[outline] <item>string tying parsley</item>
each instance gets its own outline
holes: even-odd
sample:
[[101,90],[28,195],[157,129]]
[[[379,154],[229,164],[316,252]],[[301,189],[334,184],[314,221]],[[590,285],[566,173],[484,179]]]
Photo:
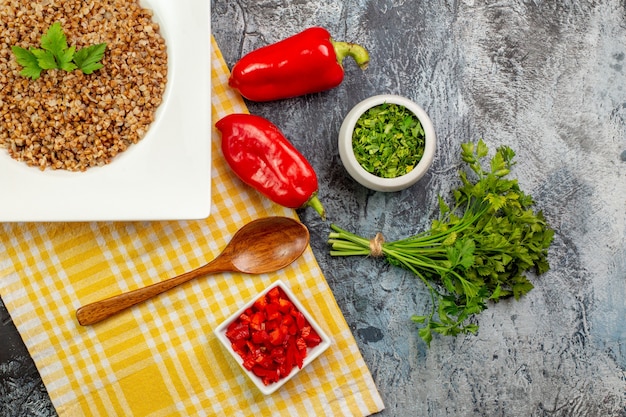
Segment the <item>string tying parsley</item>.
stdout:
[[41,48],[34,48],[32,47],[28,49],[13,45],[12,49],[17,61],[23,68],[19,75],[35,80],[39,78],[43,70],[54,69],[60,69],[69,72],[79,69],[85,74],[90,74],[104,66],[99,62],[103,58],[107,43],[102,43],[93,45],[77,50],[75,46],[68,47],[67,40],[60,23],[56,22],[50,26],[41,38]]
[[382,245],[384,244],[385,240],[383,234],[379,232],[369,242],[370,254],[373,257],[380,257],[384,255]]

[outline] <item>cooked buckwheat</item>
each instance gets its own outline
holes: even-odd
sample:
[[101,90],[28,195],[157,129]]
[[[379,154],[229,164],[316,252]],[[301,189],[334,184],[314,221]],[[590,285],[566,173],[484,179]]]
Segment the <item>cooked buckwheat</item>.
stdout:
[[[0,148],[6,148],[11,157],[43,170],[47,168],[80,171],[109,163],[116,155],[143,138],[154,118],[156,109],[161,103],[167,80],[167,50],[158,24],[153,21],[151,11],[140,6],[137,0],[105,0],[94,2],[79,0],[41,0],[37,2],[22,0],[0,0]],[[75,45],[77,49],[100,43],[107,43],[107,48],[102,63],[104,67],[87,76],[80,71],[45,70],[36,81],[19,75],[22,68],[16,61],[11,48],[14,44],[25,48],[40,47],[41,36],[54,22],[60,22],[70,46]]]

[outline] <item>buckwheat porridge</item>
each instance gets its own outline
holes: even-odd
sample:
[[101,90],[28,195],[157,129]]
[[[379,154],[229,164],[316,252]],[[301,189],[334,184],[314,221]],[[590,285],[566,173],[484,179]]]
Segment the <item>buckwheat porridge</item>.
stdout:
[[[141,7],[137,0],[109,0],[95,1],[73,0],[0,0],[0,148],[6,149],[11,157],[43,170],[47,168],[80,171],[109,163],[115,156],[143,138],[154,119],[156,110],[161,103],[167,80],[167,50],[158,25],[153,20],[151,11]],[[69,46],[76,46],[76,50],[95,44],[106,43],[107,47],[101,62],[104,66],[90,74],[84,74],[80,71],[46,70],[35,80],[19,75],[23,68],[18,64],[11,48],[17,46],[24,48],[39,47],[42,36],[54,22],[60,22]]]

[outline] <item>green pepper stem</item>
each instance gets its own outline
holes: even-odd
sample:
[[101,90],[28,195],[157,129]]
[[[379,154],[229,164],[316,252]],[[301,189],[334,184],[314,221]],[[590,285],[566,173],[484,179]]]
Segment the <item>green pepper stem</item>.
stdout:
[[343,61],[347,56],[351,56],[362,70],[364,70],[368,67],[369,61],[369,54],[367,50],[360,45],[354,43],[335,41],[331,39],[331,42],[334,48],[336,55],[338,63],[342,66]]
[[304,205],[304,207],[308,207],[307,206],[311,207],[316,210],[321,217],[324,221],[326,218],[325,210],[321,202],[317,196],[316,192]]

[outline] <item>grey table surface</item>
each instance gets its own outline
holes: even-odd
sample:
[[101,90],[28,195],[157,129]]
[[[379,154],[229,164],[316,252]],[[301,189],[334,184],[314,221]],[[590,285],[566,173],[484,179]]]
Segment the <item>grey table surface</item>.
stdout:
[[[626,3],[622,0],[581,1],[501,0],[412,1],[408,0],[295,1],[275,0],[212,0],[212,31],[229,67],[245,53],[314,25],[326,27],[336,39],[361,43],[371,51],[370,67],[362,72],[348,59],[345,64],[346,77],[342,85],[330,91],[294,99],[268,103],[248,103],[250,111],[274,121],[311,162],[320,178],[320,196],[330,216],[325,223],[311,210],[298,212],[311,231],[312,248],[373,376],[386,407],[380,416],[626,416],[626,109]],[[551,271],[533,280],[536,288],[518,302],[508,301],[493,305],[476,319],[481,328],[476,335],[452,338],[436,337],[428,350],[408,318],[430,308],[425,287],[409,273],[371,258],[341,259],[330,257],[327,242],[330,221],[368,237],[381,230],[389,240],[423,231],[437,212],[436,195],[448,195],[460,167],[459,144],[481,138],[491,147],[508,144],[518,153],[513,173],[525,191],[531,194],[557,234],[550,252]],[[383,93],[404,95],[424,107],[433,120],[438,138],[437,155],[429,174],[409,190],[393,193],[370,192],[349,178],[340,163],[336,140],[343,117],[360,99]],[[5,311],[0,307],[0,416],[46,416],[55,414],[31,360]]]

